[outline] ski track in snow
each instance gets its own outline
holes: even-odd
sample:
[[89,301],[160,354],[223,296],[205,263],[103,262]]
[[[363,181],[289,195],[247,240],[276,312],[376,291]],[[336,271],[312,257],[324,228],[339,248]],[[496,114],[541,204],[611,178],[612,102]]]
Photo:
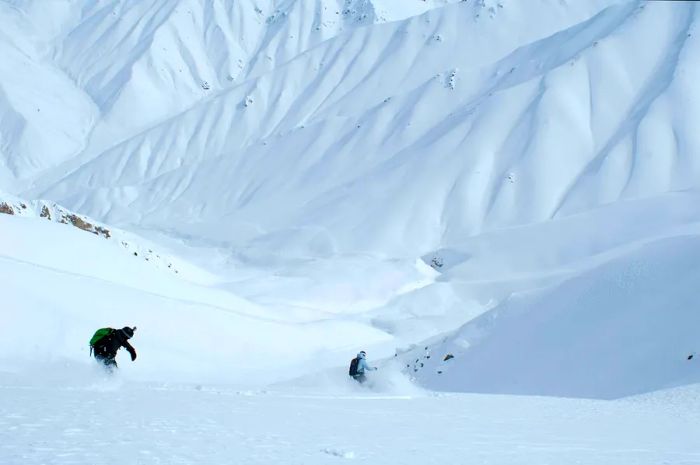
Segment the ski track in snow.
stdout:
[[225,387],[193,385],[174,388],[124,383],[117,380],[99,380],[87,385],[46,386],[11,383],[0,385],[0,463],[7,464],[211,464],[323,464],[352,459],[352,463],[385,464],[576,464],[690,465],[700,463],[700,444],[697,439],[698,402],[680,411],[666,409],[667,405],[683,396],[698,400],[699,386],[648,402],[643,398],[626,401],[603,401],[480,395],[457,395],[390,397],[368,393],[351,397],[327,395],[290,395],[281,391],[247,392]]

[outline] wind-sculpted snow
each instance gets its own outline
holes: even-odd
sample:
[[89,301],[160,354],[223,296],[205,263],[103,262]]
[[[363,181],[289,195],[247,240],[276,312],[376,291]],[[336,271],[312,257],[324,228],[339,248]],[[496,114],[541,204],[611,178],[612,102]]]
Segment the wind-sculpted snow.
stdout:
[[[692,94],[689,75],[697,72],[692,52],[698,47],[691,31],[696,16],[693,5],[623,4],[606,7],[549,5],[537,10],[536,22],[531,8],[507,2],[491,16],[479,17],[479,6],[456,4],[402,22],[360,28],[328,40],[270,73],[243,82],[96,156],[60,182],[49,175],[43,189],[29,192],[60,199],[75,208],[118,224],[145,222],[152,228],[163,227],[240,246],[255,238],[262,247],[285,247],[305,240],[308,227],[325,234],[331,251],[373,250],[397,254],[421,253],[483,230],[547,219],[620,199],[694,187],[698,166],[691,154],[698,141],[688,122],[697,106],[671,104]],[[627,54],[653,27],[659,34],[642,55]],[[264,239],[288,236],[288,245]],[[679,142],[669,147],[667,133]],[[520,35],[503,33],[516,27]]]
[[70,80],[53,65],[42,60],[41,46],[31,40],[38,31],[12,6],[2,1],[0,5],[0,57],[0,76],[0,176],[0,183],[6,190],[15,186],[19,190],[27,185],[14,186],[16,179],[32,175],[63,161],[82,149],[96,117],[96,109],[86,94],[72,84]]
[[[700,229],[697,194],[679,193],[651,200],[622,202],[594,211],[539,224],[505,230],[469,240],[454,249],[435,252],[442,275],[437,281],[452,287],[454,293],[493,299],[498,302],[451,334],[401,356],[407,372],[428,388],[452,391],[456,390],[579,397],[614,398],[680,385],[700,382],[700,372],[689,355],[697,353],[697,332],[700,316],[694,307],[695,283],[699,275]],[[408,328],[391,324],[391,313],[383,312],[385,323],[378,326],[395,334]],[[509,243],[521,244],[522,251],[507,247]],[[588,224],[600,225],[596,230],[587,229]],[[448,319],[451,313],[433,315]],[[429,315],[421,315],[430,324]]]
[[[29,166],[10,166],[13,176],[22,179],[83,153],[76,163],[142,131],[252,77],[269,72],[318,44],[347,30],[421,13],[431,8],[447,4],[454,0],[411,0],[416,4],[400,14],[401,9],[384,0],[381,17],[377,15],[372,1],[320,0],[252,0],[215,2],[199,0],[167,0],[84,2],[55,1],[47,9],[44,0],[20,0],[1,7],[0,20],[7,31],[0,41],[5,59],[3,71],[10,100],[17,100],[30,91],[43,99],[52,95],[71,106],[71,119],[60,118],[54,111],[61,107],[43,100],[32,105],[1,101],[3,107],[30,118],[26,139],[36,146],[11,146],[6,156],[34,162]],[[7,121],[0,126],[8,139],[18,132],[15,121]],[[46,146],[38,146],[37,138],[52,142],[52,149],[61,148],[55,156],[47,157]],[[41,107],[45,110],[42,118],[27,113]],[[12,87],[14,78],[24,81],[18,90]],[[14,57],[19,48],[23,56]],[[33,134],[40,129],[41,136]]]
[[[402,21],[382,25],[379,19],[351,27],[316,18],[326,35],[313,39],[312,10],[343,17],[381,8],[369,2],[291,2],[280,5],[238,2],[225,6],[189,1],[90,4],[63,16],[63,26],[49,48],[55,61],[96,104],[101,118],[89,117],[83,125],[61,118],[75,135],[66,144],[52,139],[58,149],[53,157],[22,151],[17,136],[39,123],[14,110],[5,116],[7,179],[62,164],[35,177],[34,187],[7,186],[29,198],[51,198],[105,221],[124,226],[134,224],[241,246],[301,249],[312,255],[320,253],[307,236],[324,236],[323,253],[361,250],[404,255],[420,254],[451,243],[468,234],[565,215],[613,201],[696,187],[699,167],[694,154],[700,143],[691,123],[697,116],[697,40],[693,33],[697,13],[693,4],[591,2],[572,4],[542,1],[538,8],[511,2],[448,5]],[[645,53],[627,53],[643,44]]]
[[[697,281],[700,240],[697,232],[693,235],[661,240],[638,246],[633,252],[570,279],[555,287],[514,297],[482,316],[467,324],[453,336],[431,348],[435,356],[421,364],[415,375],[428,387],[437,389],[579,397],[614,398],[675,386],[700,382],[700,374],[694,361],[687,356],[696,352],[699,316],[694,307],[694,293],[688,283]],[[455,357],[445,360],[448,353]]]

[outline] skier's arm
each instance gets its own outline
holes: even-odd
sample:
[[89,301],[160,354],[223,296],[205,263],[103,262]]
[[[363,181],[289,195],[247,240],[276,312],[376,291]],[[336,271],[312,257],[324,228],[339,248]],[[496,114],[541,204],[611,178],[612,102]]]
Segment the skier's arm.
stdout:
[[378,369],[375,367],[370,367],[367,363],[365,359],[360,359],[358,366],[358,371],[362,372],[365,371],[373,371]]
[[133,361],[136,359],[137,355],[135,349],[130,345],[128,341],[124,341],[122,345],[123,345],[124,349],[125,347],[130,354],[131,358],[132,362]]

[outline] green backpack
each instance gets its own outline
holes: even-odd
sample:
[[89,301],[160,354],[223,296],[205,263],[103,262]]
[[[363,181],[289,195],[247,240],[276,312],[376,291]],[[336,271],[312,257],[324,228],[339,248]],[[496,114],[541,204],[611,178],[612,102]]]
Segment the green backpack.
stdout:
[[96,331],[90,340],[89,344],[91,351],[90,349],[91,354],[94,347],[97,343],[107,336],[111,335],[115,330],[112,328],[101,328]]

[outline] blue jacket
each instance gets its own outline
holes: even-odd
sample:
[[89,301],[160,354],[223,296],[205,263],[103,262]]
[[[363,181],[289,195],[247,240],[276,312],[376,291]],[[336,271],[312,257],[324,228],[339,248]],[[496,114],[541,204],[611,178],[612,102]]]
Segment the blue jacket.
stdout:
[[358,375],[364,374],[365,371],[370,371],[377,370],[377,368],[375,367],[370,367],[366,361],[365,356],[365,354],[359,353],[358,355],[357,353],[358,362],[357,371]]

